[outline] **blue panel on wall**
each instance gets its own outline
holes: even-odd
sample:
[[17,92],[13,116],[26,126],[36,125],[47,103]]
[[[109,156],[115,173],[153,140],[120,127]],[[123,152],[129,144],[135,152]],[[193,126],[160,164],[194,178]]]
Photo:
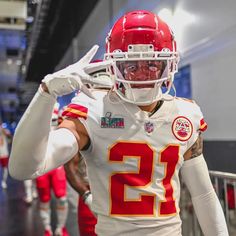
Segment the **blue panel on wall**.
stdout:
[[192,98],[191,83],[191,69],[190,64],[179,69],[178,73],[175,76],[174,84],[176,89],[176,94],[178,97],[182,97],[190,99]]

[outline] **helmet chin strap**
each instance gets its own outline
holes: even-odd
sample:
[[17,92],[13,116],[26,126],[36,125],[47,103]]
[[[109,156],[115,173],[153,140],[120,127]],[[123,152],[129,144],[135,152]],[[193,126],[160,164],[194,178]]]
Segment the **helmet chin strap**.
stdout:
[[[176,96],[176,90],[175,86],[173,82],[174,79],[174,75],[171,74],[170,76],[171,76],[167,91],[163,94],[162,99],[164,101],[169,101],[173,100]],[[174,95],[172,96],[166,96],[164,95],[169,95],[170,92],[172,88],[174,92]]]

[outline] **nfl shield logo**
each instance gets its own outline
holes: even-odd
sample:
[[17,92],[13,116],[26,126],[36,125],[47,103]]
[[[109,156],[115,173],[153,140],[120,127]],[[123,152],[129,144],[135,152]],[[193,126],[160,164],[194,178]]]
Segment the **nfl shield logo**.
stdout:
[[145,131],[149,134],[153,132],[154,128],[154,124],[152,122],[148,121],[149,122],[145,122],[144,127]]

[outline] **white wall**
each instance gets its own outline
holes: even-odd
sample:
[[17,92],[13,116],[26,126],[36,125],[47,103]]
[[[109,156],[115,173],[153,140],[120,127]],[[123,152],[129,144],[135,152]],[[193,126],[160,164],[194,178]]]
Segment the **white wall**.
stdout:
[[236,78],[235,74],[236,68],[236,41],[233,45],[211,54],[192,63],[192,80],[193,96],[201,107],[209,126],[208,130],[205,135],[205,139],[216,140],[235,140],[236,134]]
[[[236,101],[235,96],[236,80],[234,71],[236,67],[236,0],[230,0],[223,1],[219,0],[161,0],[163,1],[151,0],[147,1],[141,0],[100,0],[96,7],[79,33],[77,37],[77,41],[74,45],[73,50],[70,48],[58,66],[60,68],[75,61],[75,59],[81,57],[92,45],[96,44],[101,45],[96,57],[101,59],[105,49],[105,37],[112,25],[124,12],[137,9],[144,9],[151,10],[157,13],[164,7],[171,8],[174,12],[175,16],[172,30],[177,31],[177,40],[181,54],[181,66],[191,63],[192,73],[192,89],[193,97],[201,107],[209,127],[208,131],[204,135],[205,139],[210,140],[236,140]],[[192,19],[182,12],[184,11],[188,14],[192,14]]]

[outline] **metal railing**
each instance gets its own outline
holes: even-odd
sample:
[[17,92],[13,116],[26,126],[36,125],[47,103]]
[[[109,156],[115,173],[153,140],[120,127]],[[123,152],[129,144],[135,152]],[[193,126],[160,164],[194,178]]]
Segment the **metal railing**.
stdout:
[[[236,236],[236,174],[224,172],[216,171],[209,171],[210,176],[217,195],[221,203],[222,207],[224,211],[225,217],[229,231],[229,236]],[[182,186],[180,206],[181,210],[181,215],[183,222],[183,236],[203,236],[200,228],[195,214],[193,208],[190,196],[185,186]]]
[[[234,216],[235,216],[236,210],[235,208],[236,204],[236,174],[224,172],[216,171],[209,171],[209,173],[212,179],[213,184],[215,188],[215,190],[222,204],[223,209],[224,209],[226,221],[228,226],[230,227],[231,223],[235,223],[236,225],[236,220]],[[232,220],[235,220],[235,222],[232,222]],[[231,215],[230,213],[231,210]]]

